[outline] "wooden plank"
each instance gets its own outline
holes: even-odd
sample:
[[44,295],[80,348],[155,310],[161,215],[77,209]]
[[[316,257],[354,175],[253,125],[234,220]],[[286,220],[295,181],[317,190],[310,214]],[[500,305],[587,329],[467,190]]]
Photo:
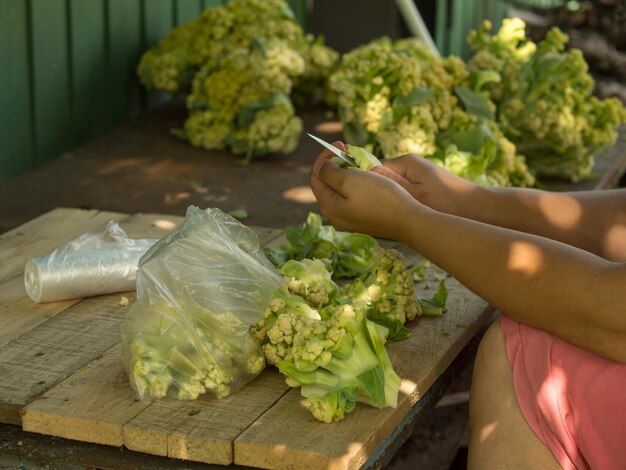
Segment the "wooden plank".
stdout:
[[30,5],[32,44],[33,94],[36,147],[36,163],[42,163],[56,157],[72,144],[71,98],[67,14],[65,0],[31,0]]
[[120,306],[120,294],[110,295],[86,299],[38,326],[0,348],[0,421],[10,424],[21,424],[19,410],[39,395],[96,358],[119,342],[120,338],[120,325],[129,307]]
[[26,262],[29,257],[48,254],[60,245],[111,220],[119,221],[129,216],[120,213],[91,210],[83,210],[64,208],[57,208],[10,231],[0,235],[0,281],[5,280],[14,276],[22,271]]
[[128,377],[121,363],[121,345],[117,344],[102,357],[94,361],[87,367],[79,370],[40,397],[25,408],[22,415],[22,424],[25,431],[34,432],[87,442],[121,447],[123,443],[122,434],[122,426],[153,403],[149,400],[143,401],[136,400],[135,394],[129,384]]
[[176,0],[176,24],[179,25],[186,23],[191,20],[199,16],[202,10],[202,5],[201,0]]
[[73,129],[76,143],[82,143],[100,134],[111,126],[111,117],[109,113],[107,90],[106,33],[106,10],[104,0],[94,0],[87,2],[80,0],[69,0],[71,45],[72,115]]
[[25,1],[14,0],[0,2],[0,66],[0,109],[4,111],[0,112],[0,180],[31,168],[34,162],[32,142],[33,138],[30,89],[31,79],[29,61],[30,57],[27,6]]
[[0,283],[0,347],[17,338],[29,330],[46,321],[54,316],[79,302],[81,300],[72,300],[40,304],[35,304],[27,297],[24,287],[24,277],[22,273],[4,282]]
[[138,80],[136,76],[136,67],[143,49],[141,10],[141,0],[107,0],[108,32],[108,70],[109,90],[108,97],[113,122],[119,122],[129,117],[138,115],[141,109],[141,95]]
[[[448,301],[448,310],[443,316],[434,318],[424,317],[410,326],[413,335],[404,341],[388,343],[387,348],[396,372],[403,379],[397,408],[376,409],[361,404],[342,421],[334,424],[332,432],[328,432],[328,425],[317,422],[310,416],[297,389],[291,390],[273,407],[262,416],[235,441],[235,455],[234,460],[236,464],[267,468],[293,468],[293,463],[298,461],[298,469],[335,468],[339,469],[358,468],[402,420],[404,416],[445,370],[491,315],[492,309],[481,299],[469,292],[454,279],[450,278],[446,281],[449,294]],[[397,248],[404,253],[410,265],[420,261],[422,257],[401,246],[390,241],[383,246]],[[432,287],[426,291],[423,286],[415,289],[424,295],[432,295]]]
[[230,397],[216,399],[205,396],[193,401],[181,401],[173,399],[158,400],[123,427],[124,445],[130,449],[165,456],[208,463],[229,464],[233,462],[233,441],[288,390],[283,378],[276,370],[268,369]]

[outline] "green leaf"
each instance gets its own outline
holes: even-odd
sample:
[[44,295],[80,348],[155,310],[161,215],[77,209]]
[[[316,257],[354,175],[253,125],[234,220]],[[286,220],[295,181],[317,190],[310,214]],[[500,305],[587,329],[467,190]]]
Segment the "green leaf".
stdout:
[[419,303],[422,310],[422,315],[431,316],[441,316],[447,309],[446,305],[447,299],[447,290],[443,279],[439,284],[439,288],[432,298],[426,298],[416,295],[416,299]]
[[426,269],[431,266],[430,261],[424,260],[410,269],[410,273],[412,277],[415,282],[420,282],[424,280],[426,276]]
[[279,267],[287,261],[288,259],[287,255],[284,250],[276,248],[264,247],[263,251],[266,257],[275,267]]
[[244,219],[248,217],[248,214],[245,208],[239,208],[228,212],[228,216],[229,215],[237,219]]
[[466,111],[470,114],[490,120],[495,120],[495,115],[488,105],[488,98],[465,87],[458,86],[454,89],[456,94],[464,105]]
[[364,390],[369,396],[373,404],[380,406],[385,404],[385,373],[382,364],[380,364],[372,368],[357,376],[357,379],[363,384]]
[[498,83],[501,81],[501,77],[499,73],[493,70],[483,70],[478,72],[477,72],[473,78],[474,80],[474,84],[473,89],[480,92],[483,86],[489,83]]
[[255,50],[253,49],[257,49],[259,50],[265,55],[267,51],[266,42],[265,38],[261,37],[255,37],[251,40],[250,45],[250,49]]
[[254,101],[249,103],[240,110],[237,117],[237,126],[241,128],[248,128],[255,121],[257,111],[268,109],[273,107],[277,99],[284,97],[290,98],[286,95],[282,93],[276,93],[263,100]]
[[179,139],[183,141],[187,141],[189,139],[188,138],[184,129],[177,128],[174,128],[170,129],[170,134]]
[[394,116],[394,114],[392,110],[388,110],[383,113],[381,117],[380,128],[381,131],[385,131],[389,129],[393,126]]
[[361,146],[365,146],[370,136],[367,130],[361,126],[352,122],[347,122],[344,124],[343,131],[344,135],[347,142],[356,145]]
[[420,87],[414,89],[406,95],[402,96],[399,96],[394,99],[392,107],[395,109],[410,108],[424,104],[428,102],[434,98],[435,94],[433,90],[429,88],[418,88]]
[[399,320],[393,320],[388,317],[369,314],[368,319],[388,329],[388,333],[387,338],[392,341],[398,341],[403,340],[411,336],[411,330],[403,326]]

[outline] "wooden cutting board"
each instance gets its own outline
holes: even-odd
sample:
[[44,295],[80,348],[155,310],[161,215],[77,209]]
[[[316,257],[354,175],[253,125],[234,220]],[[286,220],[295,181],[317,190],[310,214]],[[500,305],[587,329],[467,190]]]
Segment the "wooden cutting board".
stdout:
[[[117,220],[131,237],[160,238],[181,222],[184,218],[154,214],[126,214],[60,208],[0,236],[0,422],[22,425],[26,431],[114,446],[124,446],[132,450],[207,463],[236,464],[266,468],[358,468],[383,445],[388,434],[398,427],[407,414],[490,318],[493,309],[450,277],[446,282],[449,291],[448,312],[437,318],[423,318],[411,325],[412,336],[404,341],[388,344],[389,353],[396,370],[403,380],[397,408],[377,409],[361,404],[340,423],[326,424],[315,421],[305,409],[298,390],[287,387],[281,374],[271,367],[236,393],[224,399],[204,397],[193,401],[180,401],[168,398],[154,401],[138,401],[129,385],[120,357],[120,326],[130,306],[120,305],[122,295],[134,302],[134,292],[37,305],[27,299],[23,286],[23,266],[30,256],[47,254],[60,244],[111,219]],[[263,245],[280,246],[284,241],[280,230],[254,227]],[[422,260],[420,256],[403,246],[387,243],[401,250],[411,265]],[[431,288],[417,287],[424,295],[432,295],[437,285],[434,268],[429,271]]]

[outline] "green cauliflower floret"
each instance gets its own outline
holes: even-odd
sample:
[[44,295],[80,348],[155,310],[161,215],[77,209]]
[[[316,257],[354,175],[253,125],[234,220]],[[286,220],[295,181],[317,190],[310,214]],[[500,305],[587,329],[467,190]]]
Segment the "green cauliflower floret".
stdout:
[[133,334],[129,344],[124,343],[123,354],[128,367],[130,380],[141,399],[163,397],[171,392],[181,399],[195,399],[206,391],[220,398],[230,394],[234,386],[247,381],[262,371],[265,366],[265,357],[258,341],[248,329],[247,325],[231,312],[212,312],[203,308],[187,312],[186,322],[191,322],[191,332],[182,328],[179,312],[170,304],[160,299],[151,306],[159,311],[160,321],[153,321],[154,310],[144,310],[144,332]]
[[212,8],[206,10],[197,18],[172,30],[159,44],[145,52],[141,58],[137,71],[140,81],[146,88],[166,91],[173,95],[187,90],[194,75],[200,67],[208,63],[212,63],[230,47],[227,39],[232,28],[233,20],[232,13],[224,8]]
[[341,420],[346,413],[352,410],[358,401],[377,407],[396,406],[400,383],[400,379],[394,371],[384,345],[387,330],[368,320],[362,311],[356,310],[350,304],[338,305],[328,319],[314,320],[303,324],[294,337],[293,358],[284,360],[279,363],[279,370],[285,375],[288,385],[301,388],[302,395],[308,399],[310,404],[309,409],[316,419],[326,422]]
[[328,389],[314,385],[303,385],[301,388],[301,395],[307,399],[309,411],[316,420],[328,423],[335,422],[344,418],[346,414],[353,410],[359,398],[358,387],[347,387],[336,390],[329,391]]
[[251,327],[251,332],[261,344],[262,351],[268,364],[273,365],[290,356],[295,332],[302,322],[321,319],[319,312],[308,304],[305,299],[288,291],[286,282],[277,289],[270,304],[266,310],[264,319]]
[[[290,153],[297,147],[303,124],[301,119],[295,115],[295,110],[289,97],[283,93],[270,96],[267,100],[253,103],[250,112],[251,118],[240,119],[235,129],[226,140],[234,154],[246,154],[246,159],[262,156],[271,153]],[[249,108],[245,107],[240,113],[240,117],[246,114]]]
[[300,261],[294,260],[288,261],[280,267],[280,272],[286,280],[289,292],[299,295],[316,308],[329,304],[338,291],[338,287],[331,278],[331,272],[326,269],[326,265],[321,260],[304,259]]
[[304,72],[304,61],[297,53],[281,42],[257,40],[248,48],[234,50],[215,65],[204,67],[194,78],[191,92],[187,98],[187,105],[191,112],[184,126],[184,134],[192,145],[212,149],[228,148],[235,154],[245,154],[245,159],[277,152],[289,153],[296,147],[302,128],[302,120],[297,117],[289,96],[292,88],[292,79]]
[[148,397],[160,398],[165,396],[170,388],[173,384],[174,380],[168,367],[167,358],[164,357],[159,350],[149,345],[144,341],[137,339],[132,342],[131,347],[132,352],[129,377],[131,383],[141,398]]
[[407,268],[402,254],[396,250],[379,248],[374,252],[375,262],[371,271],[362,275],[351,284],[344,288],[343,292],[357,308],[364,310],[369,319],[390,329],[389,338],[395,340],[406,338],[411,332],[404,326],[407,321],[414,320],[421,312],[419,304],[415,298],[413,277]]
[[[158,44],[143,55],[138,68],[138,74],[141,82],[145,87],[168,91],[172,94],[187,90],[196,72],[203,66],[212,66],[238,49],[247,48],[250,43],[258,38],[284,42],[292,51],[297,52],[307,44],[304,32],[283,0],[231,0],[226,6],[206,9],[199,17],[175,28]],[[297,63],[303,60],[301,53]],[[283,59],[288,61],[289,56]]]
[[294,91],[292,95],[293,100],[297,107],[302,107],[311,104],[320,99],[325,99],[329,105],[331,103],[328,87],[328,78],[335,68],[339,59],[339,53],[336,51],[324,45],[324,38],[320,36],[316,38],[311,35],[307,35],[302,47],[298,49],[305,61],[306,66],[303,74],[294,79]]

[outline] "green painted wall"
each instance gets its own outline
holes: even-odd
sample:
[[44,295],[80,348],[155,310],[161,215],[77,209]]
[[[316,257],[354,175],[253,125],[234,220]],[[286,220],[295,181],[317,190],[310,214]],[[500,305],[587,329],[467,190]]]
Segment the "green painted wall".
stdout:
[[510,7],[510,2],[506,0],[436,0],[436,7],[435,42],[442,55],[456,55],[465,59],[469,57],[470,49],[467,43],[467,37],[470,31],[477,28],[484,19],[489,19],[497,30]]
[[[27,170],[57,157],[62,153],[102,134],[129,117],[135,117],[148,105],[155,102],[140,89],[135,72],[141,53],[154,44],[173,27],[197,16],[203,9],[222,5],[224,0],[0,0],[0,180]],[[304,24],[305,0],[287,0],[298,19]]]

